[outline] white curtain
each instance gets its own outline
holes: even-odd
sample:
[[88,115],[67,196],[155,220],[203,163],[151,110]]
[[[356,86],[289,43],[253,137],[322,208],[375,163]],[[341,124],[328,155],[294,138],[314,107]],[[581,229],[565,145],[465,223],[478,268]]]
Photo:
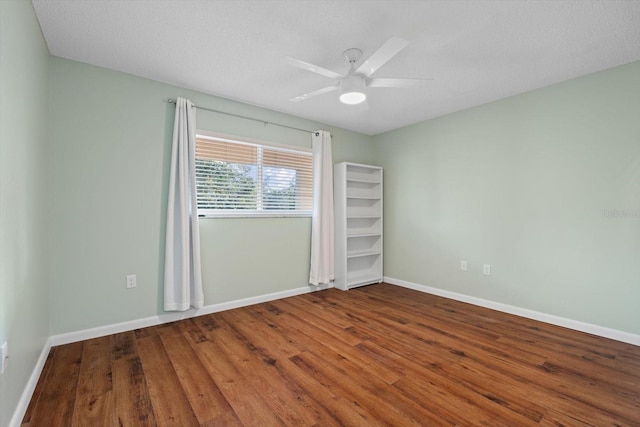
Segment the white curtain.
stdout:
[[195,180],[195,113],[191,101],[179,97],[176,102],[168,200],[165,251],[164,296],[164,311],[185,311],[191,307],[202,308],[204,300],[201,273],[199,232]]
[[317,131],[312,134],[313,160],[313,206],[310,274],[309,283],[313,285],[328,284],[334,279],[334,219],[333,196],[333,171],[331,141],[331,134],[327,131]]

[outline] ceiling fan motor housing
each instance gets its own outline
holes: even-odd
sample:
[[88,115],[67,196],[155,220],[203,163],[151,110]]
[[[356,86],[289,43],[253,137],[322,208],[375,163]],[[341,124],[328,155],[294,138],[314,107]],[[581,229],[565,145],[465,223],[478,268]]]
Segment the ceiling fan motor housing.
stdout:
[[366,84],[364,77],[358,74],[350,74],[340,80],[340,101],[346,104],[358,104],[366,100],[365,88]]

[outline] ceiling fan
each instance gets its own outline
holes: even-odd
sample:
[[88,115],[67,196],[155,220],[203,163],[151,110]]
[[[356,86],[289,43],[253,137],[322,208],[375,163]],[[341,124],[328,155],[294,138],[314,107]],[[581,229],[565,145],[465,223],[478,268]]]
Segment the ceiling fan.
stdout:
[[363,53],[360,49],[354,48],[348,49],[342,53],[351,66],[348,73],[343,75],[328,69],[294,58],[286,57],[285,61],[291,65],[339,81],[335,84],[291,98],[290,101],[295,102],[303,101],[312,97],[338,90],[340,94],[339,99],[343,104],[354,105],[365,102],[367,97],[366,88],[397,88],[422,86],[432,79],[374,78],[370,76],[407,46],[409,42],[399,37],[392,37],[367,59],[356,69],[356,64],[360,59]]

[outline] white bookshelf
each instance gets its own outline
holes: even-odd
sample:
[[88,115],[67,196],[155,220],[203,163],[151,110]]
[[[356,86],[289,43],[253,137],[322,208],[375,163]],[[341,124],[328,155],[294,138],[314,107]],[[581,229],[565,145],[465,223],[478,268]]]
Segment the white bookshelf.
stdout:
[[374,283],[381,283],[383,278],[383,171],[381,167],[344,162],[334,165],[334,195],[335,217],[335,286],[343,290]]

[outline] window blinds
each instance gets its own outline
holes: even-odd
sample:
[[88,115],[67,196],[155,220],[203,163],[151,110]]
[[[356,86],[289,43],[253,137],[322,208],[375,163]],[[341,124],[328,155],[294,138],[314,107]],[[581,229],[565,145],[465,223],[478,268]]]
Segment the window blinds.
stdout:
[[276,211],[294,213],[312,213],[312,171],[313,165],[312,154],[308,152],[217,138],[207,137],[198,135],[196,142],[196,182],[198,197],[198,210],[202,215],[238,211],[249,211],[271,213]]

